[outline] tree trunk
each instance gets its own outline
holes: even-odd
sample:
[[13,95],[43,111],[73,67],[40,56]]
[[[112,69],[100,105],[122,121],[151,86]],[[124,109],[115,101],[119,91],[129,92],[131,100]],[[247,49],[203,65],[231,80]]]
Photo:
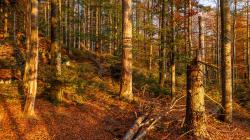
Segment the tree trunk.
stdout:
[[[204,32],[205,34],[204,29],[204,22],[202,18],[202,16],[200,16],[198,17],[199,21],[199,48],[201,52],[201,61],[206,62],[205,51],[205,37]],[[202,70],[203,74],[206,75],[206,66],[204,66],[206,65],[202,66]],[[205,76],[204,77],[204,80],[203,81],[205,86],[206,80],[206,76]]]
[[[38,34],[38,0],[32,0],[31,3],[31,11],[27,11],[30,12],[31,12],[31,22],[32,20],[31,28],[31,32],[30,49],[29,56],[30,54],[29,61],[30,67],[29,67],[28,86],[28,92],[26,96],[26,100],[24,110],[24,114],[28,116],[31,116],[35,114],[34,109],[35,100],[37,91],[37,80],[38,62],[38,39],[39,41]],[[29,4],[28,2],[27,4]]]
[[161,41],[159,51],[159,60],[160,58],[159,63],[159,82],[160,88],[163,88],[164,87],[165,77],[165,25],[166,27],[165,20],[165,0],[162,0],[161,15],[161,32],[160,30]]
[[26,0],[26,12],[25,16],[26,15],[25,21],[26,27],[25,25],[26,39],[26,59],[25,57],[26,61],[25,64],[23,80],[24,92],[26,94],[28,94],[28,84],[29,80],[28,76],[29,76],[30,58],[30,48],[31,32],[31,15],[30,10],[31,12],[31,7],[30,0]]
[[192,10],[192,0],[189,0],[188,2],[189,10],[188,15],[189,13],[188,22],[188,46],[189,46],[188,50],[189,48],[188,53],[189,57],[192,57],[193,51],[192,52],[193,47],[192,40],[192,13],[193,15]]
[[222,50],[221,51],[221,74],[222,98],[222,103],[223,109],[221,109],[221,119],[225,122],[231,123],[232,121],[232,72],[231,53],[231,20],[230,11],[229,0],[220,0],[221,5],[221,46]]
[[238,0],[234,0],[234,13],[233,20],[233,24],[232,31],[233,29],[232,45],[232,52],[233,50],[232,57],[233,55],[232,60],[232,90],[233,94],[235,92],[236,84],[236,79],[237,81],[236,77],[237,73],[236,58],[237,57],[236,55],[236,35],[237,37],[236,32],[237,34],[236,30],[237,18],[236,20],[237,12],[237,6]]
[[132,85],[132,0],[122,0],[122,23],[123,31],[122,29],[123,35],[123,45],[122,64],[122,75],[120,87],[120,96],[128,100],[133,100]]
[[57,0],[51,0],[51,63],[53,75],[54,76],[52,82],[53,80],[52,86],[53,90],[52,96],[57,102],[61,102],[62,100],[61,90],[59,86],[58,88],[59,77],[61,76],[61,49],[59,37],[60,36],[59,31],[60,33],[60,27],[58,26],[60,21],[58,15],[59,9],[58,5]]
[[246,57],[247,63],[247,80],[249,84],[250,82],[250,37],[249,22],[249,1],[247,1],[247,59]]
[[192,63],[192,64],[187,66],[187,90],[186,109],[186,116],[185,121],[186,131],[193,135],[194,137],[199,138],[203,138],[207,136],[205,121],[205,112],[204,97],[205,93],[203,85],[203,75],[201,63],[200,65],[197,60],[199,58],[195,58]]
[[[219,27],[220,23],[220,0],[217,0],[217,5],[216,20],[216,55],[217,67],[220,68],[220,60],[221,62],[220,57],[220,50],[221,52],[220,45],[220,25]],[[217,79],[217,84],[219,88],[220,86],[220,76],[221,78],[220,73],[218,70],[216,77]]]
[[4,36],[5,38],[9,37],[8,28],[8,15],[7,11],[5,11],[4,16]]
[[171,0],[171,22],[172,26],[171,24],[172,28],[172,38],[171,47],[172,45],[171,52],[171,95],[172,97],[175,96],[176,88],[176,66],[175,61],[176,45],[176,41],[175,43],[176,37],[176,32],[175,34],[176,30],[175,32],[176,24],[175,20],[174,11],[175,7],[174,0]]

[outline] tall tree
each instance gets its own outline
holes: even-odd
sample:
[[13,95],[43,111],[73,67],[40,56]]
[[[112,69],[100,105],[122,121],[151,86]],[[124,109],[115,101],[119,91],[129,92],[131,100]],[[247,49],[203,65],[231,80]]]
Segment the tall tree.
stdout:
[[221,76],[222,100],[222,104],[223,108],[221,110],[221,119],[225,122],[231,123],[232,121],[232,72],[231,53],[231,22],[230,7],[229,0],[220,0],[221,14],[221,61]]
[[[195,138],[202,139],[207,137],[206,125],[205,120],[205,103],[204,99],[205,93],[203,84],[204,82],[204,76],[203,67],[199,61],[202,61],[202,54],[203,48],[202,43],[199,43],[199,48],[197,51],[196,56],[193,60],[190,65],[187,66],[187,88],[186,109],[186,116],[185,121],[186,131],[191,133]],[[203,17],[199,16],[199,29],[200,35],[198,36],[202,36],[201,32],[203,31],[203,23],[202,18]],[[201,37],[200,37],[199,38],[203,38]],[[201,39],[199,40],[202,41]]]
[[38,34],[38,0],[32,0],[31,3],[27,3],[27,4],[31,4],[31,11],[27,11],[27,12],[31,12],[31,22],[32,20],[31,27],[30,48],[29,55],[28,59],[29,63],[28,80],[28,91],[26,95],[26,100],[24,110],[24,114],[30,116],[34,115],[34,109],[35,99],[37,91],[37,80],[38,62],[38,43],[39,45],[38,39],[39,41]]
[[[51,53],[51,64],[54,78],[52,82],[54,82],[51,84],[57,84],[58,81],[59,83],[59,79],[61,75],[61,49],[59,37],[60,35],[60,29],[59,24],[60,26],[59,13],[59,4],[57,0],[51,0]],[[52,96],[59,102],[63,101],[62,100],[61,90],[59,86],[58,88],[58,85],[52,85],[55,89],[52,94],[53,94]]]
[[192,50],[193,46],[192,39],[192,13],[193,15],[192,10],[192,0],[188,0],[188,8],[189,6],[188,11],[188,15],[189,13],[188,17],[189,15],[188,20],[188,44],[189,48],[188,49],[188,54],[190,58],[192,55]]
[[250,37],[249,22],[249,0],[247,2],[247,59],[246,57],[247,61],[247,78],[249,84],[250,82]]
[[120,96],[128,100],[133,100],[132,85],[132,0],[122,0],[122,25],[123,31],[122,29],[123,36],[121,37],[123,37],[122,64],[122,75],[120,87]]
[[233,54],[232,61],[232,79],[233,91],[234,94],[236,86],[236,81],[234,80],[237,80],[237,70],[236,61],[237,63],[236,58],[237,57],[236,54],[237,54],[236,51],[236,39],[237,35],[236,37],[237,33],[236,31],[237,17],[237,6],[238,0],[234,0],[234,8],[233,21],[232,34],[233,32],[232,41],[232,53],[233,51],[232,56]]
[[51,0],[51,64],[56,66],[56,71],[55,69],[56,75],[61,75],[61,49],[59,37],[59,30],[60,28],[58,23],[60,22],[59,19],[59,7],[57,0]]
[[171,52],[171,96],[174,96],[176,91],[176,66],[175,61],[176,45],[176,32],[175,34],[176,30],[175,32],[176,25],[174,13],[175,3],[174,5],[174,0],[171,0],[171,22],[172,26],[171,24],[172,28],[172,40],[171,47],[172,45]]
[[159,51],[159,60],[160,58],[159,63],[159,84],[161,88],[163,88],[165,80],[165,50],[166,52],[165,45],[165,29],[166,25],[165,20],[165,0],[161,0],[161,19],[159,19],[161,27],[160,34],[160,39],[161,41]]

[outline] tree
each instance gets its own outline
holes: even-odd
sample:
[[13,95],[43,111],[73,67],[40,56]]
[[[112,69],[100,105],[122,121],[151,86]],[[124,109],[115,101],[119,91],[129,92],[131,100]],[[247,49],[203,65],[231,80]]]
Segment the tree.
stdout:
[[[204,99],[205,93],[203,84],[204,80],[204,76],[203,67],[199,61],[202,61],[202,41],[204,41],[205,40],[200,40],[200,45],[198,50],[197,51],[196,56],[193,60],[190,65],[187,66],[187,88],[186,109],[186,116],[185,121],[186,127],[186,131],[191,133],[194,137],[199,138],[203,138],[207,137],[207,134],[205,120],[205,104]],[[199,16],[199,29],[201,33],[203,31],[202,21],[202,17],[200,16]],[[201,34],[199,35],[202,36]]]
[[175,58],[176,48],[176,44],[175,40],[176,40],[175,30],[176,26],[174,12],[175,5],[174,4],[174,0],[171,0],[171,20],[172,20],[171,22],[172,26],[171,24],[172,28],[172,40],[171,47],[172,45],[171,52],[171,96],[175,96],[176,88],[176,69]]
[[221,110],[221,119],[225,122],[231,123],[232,121],[232,72],[231,53],[231,22],[230,9],[229,0],[220,0],[221,14],[221,61],[221,78],[222,100],[222,104],[223,108]]
[[29,64],[28,79],[28,91],[26,95],[26,100],[24,110],[24,114],[28,116],[31,116],[35,114],[34,111],[34,107],[37,90],[37,80],[38,62],[38,39],[39,41],[38,34],[38,0],[32,0],[31,3],[27,3],[27,4],[31,4],[31,10],[26,12],[31,12],[31,19],[32,23],[31,24],[31,28],[30,47],[28,60]]
[[249,1],[247,1],[247,59],[246,57],[247,61],[247,80],[249,84],[250,82],[250,37],[249,22]]
[[160,88],[163,88],[165,80],[165,50],[166,52],[165,45],[165,25],[166,27],[165,18],[165,0],[162,0],[161,3],[161,19],[158,21],[162,21],[161,22],[160,26],[161,24],[160,39],[161,41],[159,51],[159,58],[160,56],[159,65],[159,82]]
[[51,66],[53,67],[52,70],[54,78],[52,81],[53,86],[51,87],[55,88],[52,94],[53,94],[52,96],[59,102],[63,101],[62,100],[62,97],[61,92],[59,87],[58,89],[58,85],[54,85],[57,84],[58,84],[60,76],[61,76],[61,49],[59,37],[59,28],[60,30],[59,24],[60,26],[59,22],[60,22],[58,13],[59,11],[59,5],[57,1],[58,0],[51,0],[51,37]]
[[188,14],[189,14],[188,17],[189,15],[188,20],[188,44],[189,48],[188,49],[188,54],[190,58],[192,55],[192,50],[193,46],[192,39],[192,0],[188,0],[188,8],[189,6],[188,11],[189,9]]
[[133,100],[132,85],[132,0],[122,0],[122,25],[123,31],[122,29],[123,37],[122,35],[123,39],[122,62],[122,74],[120,86],[120,96],[128,100]]

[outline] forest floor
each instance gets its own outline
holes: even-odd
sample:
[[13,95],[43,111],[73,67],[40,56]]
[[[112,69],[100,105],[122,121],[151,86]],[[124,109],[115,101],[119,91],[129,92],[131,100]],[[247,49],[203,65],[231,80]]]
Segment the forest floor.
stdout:
[[[23,106],[24,102],[23,95],[20,95],[18,82],[10,84],[0,84],[0,140],[42,140],[46,139],[59,140],[107,140],[120,139],[133,124],[137,117],[149,111],[151,116],[162,116],[155,129],[149,132],[146,139],[151,140],[163,140],[169,139],[173,140],[182,139],[189,139],[187,135],[182,128],[185,115],[185,97],[181,96],[185,94],[184,90],[178,92],[180,99],[172,109],[170,109],[171,104],[171,100],[168,95],[160,95],[156,96],[148,93],[145,86],[141,88],[134,87],[134,93],[136,97],[134,102],[130,103],[119,99],[118,90],[119,92],[119,86],[118,82],[112,79],[106,65],[103,65],[104,74],[101,77],[94,63],[88,60],[72,61],[70,66],[63,65],[63,69],[67,71],[64,75],[66,79],[70,79],[74,82],[70,85],[64,88],[64,93],[67,97],[64,103],[57,105],[51,102],[44,96],[41,88],[39,88],[39,93],[35,105],[35,109],[36,117],[28,119],[22,115]],[[207,94],[212,97],[206,98],[207,108],[206,115],[207,130],[209,134],[209,138],[213,140],[229,140],[233,139],[238,140],[250,140],[250,112],[236,103],[234,103],[234,121],[232,125],[225,124],[216,119],[216,115],[218,106],[215,102],[217,96],[214,96],[212,89]],[[41,65],[39,74],[42,75],[46,72],[46,68]],[[44,87],[43,79],[45,78],[39,77],[39,87]],[[213,101],[208,98],[213,98]],[[135,80],[137,83],[139,80]]]

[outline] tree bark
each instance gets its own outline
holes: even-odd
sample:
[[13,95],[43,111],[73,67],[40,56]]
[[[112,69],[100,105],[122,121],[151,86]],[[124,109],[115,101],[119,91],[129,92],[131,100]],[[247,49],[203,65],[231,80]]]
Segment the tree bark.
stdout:
[[32,20],[31,29],[30,52],[29,51],[30,56],[29,59],[29,63],[30,67],[29,67],[28,86],[28,92],[26,96],[26,100],[24,110],[24,114],[28,116],[31,116],[35,114],[34,109],[36,93],[37,93],[37,80],[38,62],[38,43],[39,45],[38,39],[39,41],[38,34],[38,0],[32,0],[31,3],[31,11],[27,11],[30,12],[31,12],[31,22]]
[[247,63],[247,80],[249,84],[250,82],[250,37],[249,22],[249,1],[247,1],[247,59],[246,57]]
[[[204,22],[202,18],[202,16],[200,16],[198,17],[199,23],[199,48],[201,52],[201,61],[206,62],[205,51],[206,51],[205,48],[205,37],[204,32],[205,34],[204,29]],[[206,75],[206,67],[204,64],[202,67],[202,71],[204,75]],[[205,86],[206,80],[206,76],[203,76],[204,78],[203,82],[205,83],[203,83]]]
[[188,20],[188,44],[189,48],[188,49],[188,53],[189,57],[192,57],[193,51],[192,52],[193,47],[192,40],[192,0],[189,0],[188,3],[189,9],[188,7],[189,12],[187,13],[189,14],[188,17],[189,15]]
[[62,102],[62,98],[60,86],[58,86],[59,82],[59,79],[61,75],[61,52],[60,37],[60,29],[59,24],[60,26],[59,15],[59,4],[57,0],[51,0],[51,63],[53,76],[52,79],[52,96],[56,101],[57,102]]
[[220,0],[221,6],[221,53],[221,76],[222,100],[222,104],[223,108],[221,110],[221,119],[225,122],[231,123],[232,121],[232,72],[231,53],[231,20],[230,11],[229,0]]
[[160,88],[163,88],[164,87],[165,77],[165,25],[166,27],[165,20],[165,0],[162,0],[161,2],[162,7],[161,12],[161,32],[160,30],[161,41],[159,51],[159,60],[160,58],[159,63],[159,82]]
[[205,93],[203,85],[203,77],[202,66],[198,61],[200,56],[198,54],[197,58],[194,59],[191,64],[187,66],[187,89],[186,108],[186,114],[185,123],[186,131],[188,132],[196,138],[205,138],[207,135],[205,121],[205,108],[204,97]]
[[175,34],[176,30],[175,32],[176,25],[174,13],[175,7],[174,0],[171,0],[171,19],[172,33],[171,52],[171,95],[172,97],[175,96],[176,88],[176,66],[175,61],[176,45],[176,41],[175,43],[176,37],[176,32]]
[[131,101],[132,99],[133,101],[132,84],[132,0],[122,0],[122,19],[123,19],[122,23],[123,31],[122,29],[123,37],[123,45],[122,64],[122,75],[120,87],[120,95],[121,97]]

